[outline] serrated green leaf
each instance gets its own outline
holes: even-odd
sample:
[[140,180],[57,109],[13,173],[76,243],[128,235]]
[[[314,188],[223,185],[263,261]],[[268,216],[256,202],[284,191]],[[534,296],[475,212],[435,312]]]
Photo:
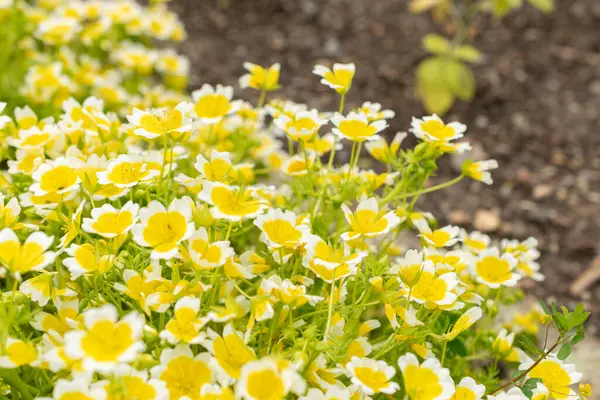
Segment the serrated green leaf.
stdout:
[[569,343],[565,343],[561,348],[557,354],[557,358],[560,360],[564,360],[567,359],[570,354],[572,349],[572,345]]
[[545,13],[549,13],[553,11],[554,9],[554,0],[527,0],[530,5],[536,8]]
[[474,47],[469,45],[464,45],[456,48],[453,53],[454,56],[464,61],[471,62],[477,62],[481,61],[482,57],[482,53]]
[[435,34],[428,34],[423,38],[422,43],[424,49],[431,53],[438,54],[446,54],[451,50],[451,45],[449,41],[443,37],[439,35]]

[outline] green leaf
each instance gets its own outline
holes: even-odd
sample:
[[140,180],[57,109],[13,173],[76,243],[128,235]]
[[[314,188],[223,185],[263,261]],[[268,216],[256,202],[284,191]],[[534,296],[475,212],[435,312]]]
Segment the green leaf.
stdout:
[[448,111],[454,102],[455,98],[453,91],[448,85],[445,76],[447,58],[439,57],[431,57],[424,60],[418,67],[416,72],[417,84],[417,91],[422,99],[427,112],[431,113],[442,114]]
[[542,300],[541,299],[540,304],[544,312],[548,315],[552,315],[552,314],[549,309],[545,302]]
[[522,4],[522,0],[492,0],[492,12],[496,17],[500,18],[505,16],[511,11],[516,8],[520,7]]
[[424,49],[431,53],[438,54],[448,54],[451,48],[450,42],[442,36],[435,34],[428,34],[423,38],[422,43]]
[[532,398],[533,394],[533,390],[537,387],[537,384],[542,382],[543,381],[539,378],[531,378],[526,380],[521,389],[522,389],[523,394],[529,398]]
[[536,8],[545,13],[549,13],[553,11],[554,9],[554,0],[527,0],[530,5]]
[[428,10],[437,6],[441,3],[441,0],[414,0],[410,2],[409,8],[410,12],[415,13],[420,13]]
[[467,101],[472,99],[475,93],[476,84],[474,76],[470,68],[465,64],[457,60],[449,60],[446,62],[445,73],[445,77],[448,87],[456,97],[464,101]]
[[571,344],[574,345],[582,341],[585,337],[585,333],[582,325],[578,330],[576,334],[571,341]]
[[477,62],[481,61],[482,57],[482,53],[474,47],[469,45],[462,45],[455,49],[453,53],[454,56],[464,61],[471,62]]
[[560,360],[564,360],[567,359],[570,354],[572,349],[572,345],[569,343],[565,343],[561,348],[557,354],[557,358]]

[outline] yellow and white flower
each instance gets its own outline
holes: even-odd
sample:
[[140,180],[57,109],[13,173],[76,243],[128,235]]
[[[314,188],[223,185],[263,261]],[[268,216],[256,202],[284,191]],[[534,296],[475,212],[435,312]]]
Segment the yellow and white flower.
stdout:
[[164,349],[161,354],[160,359],[160,365],[156,366],[151,369],[151,374],[153,378],[163,381],[166,385],[170,399],[201,399],[201,391],[204,386],[213,382],[215,377],[209,365],[211,357],[209,353],[201,353],[195,356],[188,344],[181,344],[173,349]]
[[269,246],[276,249],[283,247],[292,249],[301,246],[307,242],[310,231],[310,227],[307,222],[296,216],[296,214],[290,211],[284,211],[280,209],[270,209],[264,214],[260,215],[254,220],[254,224],[262,231],[261,240]]
[[143,351],[145,346],[141,339],[144,322],[144,318],[136,313],[131,313],[119,320],[115,306],[109,304],[99,308],[89,309],[83,313],[84,329],[67,332],[65,336],[65,351],[69,357],[82,360],[84,370],[104,372],[110,372],[116,365],[133,361],[139,352]]
[[21,207],[17,197],[10,198],[7,202],[4,194],[0,192],[0,229],[13,227],[18,228],[17,223],[19,216],[21,212]]
[[53,293],[55,285],[54,279],[57,273],[53,273],[44,271],[37,275],[22,282],[19,289],[23,294],[41,306],[45,306],[49,302],[50,298]]
[[[562,400],[571,397],[577,397],[576,392],[569,386],[579,383],[582,377],[581,373],[576,371],[576,366],[573,364],[567,364],[557,358],[556,354],[551,354],[536,365],[527,375],[527,379],[541,379],[543,385],[547,387],[551,398]],[[519,366],[519,370],[527,370],[534,365],[534,361],[527,357]]]
[[31,326],[40,331],[48,333],[54,332],[61,336],[62,336],[67,332],[78,327],[81,318],[79,318],[79,302],[76,300],[62,302],[58,297],[54,301],[57,310],[55,314],[51,314],[43,311],[38,313],[31,322]]
[[249,72],[243,75],[239,80],[240,87],[245,88],[250,87],[260,91],[272,91],[280,88],[279,82],[280,64],[276,63],[267,68],[248,62],[244,62],[243,67]]
[[[401,306],[394,306],[387,302],[384,306],[385,314],[388,320],[391,324],[394,329],[399,329],[405,326],[422,326],[423,322],[418,319],[417,315],[417,311],[412,305],[408,308]],[[402,320],[404,324],[400,324],[397,319],[399,316]]]
[[17,277],[19,277],[23,274],[32,271],[38,271],[43,269],[55,260],[56,254],[54,251],[47,251],[53,243],[54,238],[42,232],[32,232],[22,244],[13,230],[9,228],[5,228],[0,231],[0,264]]
[[36,183],[31,185],[30,189],[36,197],[55,193],[61,195],[79,189],[80,179],[75,170],[73,161],[63,157],[60,157],[52,161],[47,161],[39,166],[35,171],[32,176]]
[[32,343],[10,337],[9,336],[0,348],[0,368],[17,368],[24,365],[29,365],[36,362],[38,358],[38,354],[36,348]]
[[424,303],[429,308],[433,308],[436,306],[447,306],[453,304],[458,297],[454,291],[459,282],[457,275],[453,272],[444,273],[438,276],[433,265],[429,260],[421,265],[420,271],[411,266],[416,265],[411,263],[410,274],[417,273],[417,275],[408,280],[409,284],[403,282],[405,287],[402,292],[406,297],[410,291],[411,299],[420,304]]
[[341,205],[346,220],[350,225],[350,231],[341,234],[341,238],[345,241],[357,239],[362,237],[369,238],[386,234],[393,228],[399,224],[402,220],[392,211],[386,213],[380,212],[376,198],[373,197],[361,200],[354,213],[344,204]]
[[467,160],[462,166],[462,171],[464,175],[469,177],[475,180],[480,181],[486,184],[491,185],[493,182],[491,175],[489,171],[498,168],[498,163],[495,159],[490,159],[490,160],[474,162]]
[[240,377],[236,386],[236,394],[246,400],[267,400],[284,399],[292,388],[293,382],[293,378],[291,372],[287,369],[280,371],[277,364],[274,360],[264,359],[263,360],[251,361],[244,365],[241,370]]
[[336,126],[331,131],[340,138],[344,138],[356,142],[361,142],[378,140],[381,137],[377,134],[388,126],[386,120],[369,121],[365,115],[361,113],[350,112],[346,117],[336,112],[330,121]]
[[451,398],[455,391],[455,386],[448,369],[442,367],[439,361],[434,357],[428,358],[421,364],[413,353],[408,353],[398,358],[398,365],[402,372],[406,393],[409,398],[423,400],[446,400]]
[[476,254],[488,248],[491,242],[491,238],[487,235],[477,231],[473,231],[468,234],[465,230],[461,230],[460,235],[463,246],[464,249]]
[[348,372],[352,383],[358,386],[367,395],[373,395],[378,393],[393,394],[399,389],[399,385],[391,380],[396,373],[395,369],[384,361],[366,358],[352,357],[351,361],[346,364],[345,368]]
[[451,400],[478,400],[482,399],[486,391],[486,387],[482,384],[478,384],[473,378],[469,377],[463,377],[456,387],[456,391],[450,399]]
[[292,176],[303,176],[307,175],[309,170],[313,168],[316,158],[315,154],[308,154],[308,160],[303,156],[295,155],[289,158],[282,164],[281,169],[284,174]]
[[367,118],[371,121],[379,120],[384,119],[391,119],[395,117],[395,112],[391,110],[382,109],[382,105],[380,103],[364,102],[358,110],[358,112],[362,113],[367,116]]
[[199,317],[198,313],[200,309],[200,299],[191,296],[187,296],[178,300],[175,306],[173,316],[166,325],[164,330],[160,333],[160,337],[172,344],[176,344],[181,342],[191,344],[198,344],[204,339],[205,334],[199,332],[209,319]]
[[116,256],[114,255],[105,253],[100,247],[100,246],[89,243],[84,243],[81,245],[72,244],[68,249],[67,247],[66,252],[70,257],[64,259],[62,263],[66,266],[70,273],[72,281],[78,279],[81,275],[88,274],[104,274],[113,267]]
[[518,261],[509,253],[500,254],[499,248],[493,247],[485,250],[480,253],[474,263],[473,268],[477,282],[487,285],[491,288],[496,289],[502,286],[515,286],[518,281],[522,276],[514,271]]
[[194,267],[196,269],[212,269],[218,267],[223,266],[228,259],[235,255],[234,251],[231,247],[229,241],[221,241],[211,242],[205,228],[201,227],[191,235],[188,241],[188,251]]
[[282,113],[273,122],[275,126],[285,132],[291,140],[308,142],[314,137],[322,126],[327,123],[327,119],[320,118],[318,111],[315,109],[308,111],[300,111],[290,116]]
[[238,111],[242,104],[241,100],[236,100],[232,101],[233,93],[233,87],[218,85],[214,88],[208,84],[204,84],[200,89],[193,92],[192,96],[194,103],[193,111],[198,119],[205,124],[214,124],[218,122],[223,118]]
[[56,16],[52,16],[43,21],[38,26],[35,35],[44,42],[50,45],[63,45],[73,40],[78,32],[80,32],[82,28],[78,20],[73,18],[68,18]]
[[208,334],[210,339],[201,344],[207,348],[214,357],[211,361],[211,366],[213,366],[223,374],[227,376],[229,382],[235,381],[241,377],[241,372],[244,365],[257,359],[254,350],[245,343],[242,335],[236,331],[232,324],[228,324],[224,327],[222,336],[209,329]]
[[176,140],[185,136],[192,130],[192,121],[188,116],[191,105],[185,102],[181,102],[175,108],[165,108],[145,110],[134,108],[131,115],[127,116],[128,121],[136,127],[133,131],[135,135],[148,139],[154,139],[163,136],[169,136]]
[[460,228],[456,226],[449,225],[432,231],[427,227],[426,231],[422,231],[420,235],[427,244],[434,247],[438,248],[445,247],[450,247],[460,241]]
[[453,122],[446,124],[436,115],[434,114],[430,116],[426,116],[421,119],[415,118],[413,117],[411,124],[411,132],[418,138],[425,141],[440,142],[449,142],[462,137],[467,128],[466,125],[457,122]]
[[495,354],[502,359],[511,362],[519,362],[520,358],[519,354],[516,348],[513,347],[513,344],[515,336],[515,332],[508,334],[508,331],[506,329],[502,329],[497,335],[494,339],[492,343],[492,349]]
[[362,251],[351,253],[348,246],[335,247],[331,244],[329,244],[319,237],[315,235],[309,235],[307,239],[306,254],[303,259],[303,265],[315,273],[320,278],[329,283],[330,283],[348,276],[356,274],[358,266],[369,253]]
[[159,400],[168,398],[168,393],[165,382],[154,378],[149,379],[148,372],[144,370],[137,370],[127,365],[121,365],[115,368],[114,373],[110,380],[102,380],[94,383],[92,388],[96,389],[100,388],[105,391],[106,400],[132,399]]
[[135,242],[144,247],[148,247],[152,248],[151,258],[156,259],[168,259],[179,255],[179,243],[189,238],[194,231],[194,224],[191,220],[192,214],[192,200],[187,196],[182,198],[173,200],[167,209],[159,202],[154,200],[146,207],[141,209],[139,213],[140,222],[133,227],[132,231]]
[[102,185],[113,185],[119,188],[126,188],[135,186],[141,183],[145,183],[151,180],[160,174],[160,171],[149,168],[147,164],[142,161],[138,161],[127,155],[121,153],[117,158],[110,161],[107,166],[105,171],[101,171],[97,172],[98,183]]
[[204,181],[202,191],[198,194],[198,198],[213,206],[211,212],[214,218],[221,219],[226,219],[232,221],[238,221],[249,218],[253,218],[262,213],[266,206],[264,201],[256,197],[254,190],[247,188],[242,188],[235,186],[230,186],[217,182]]
[[91,218],[83,218],[82,229],[89,233],[94,233],[106,238],[113,238],[120,235],[126,234],[133,226],[137,221],[138,217],[139,205],[135,204],[129,200],[120,210],[107,203],[98,208],[91,209]]
[[351,87],[353,78],[355,73],[355,65],[351,63],[349,64],[343,64],[335,63],[331,69],[321,65],[315,65],[312,73],[321,77],[321,84],[325,85],[335,90],[340,94],[345,95]]
[[389,145],[385,139],[381,137],[375,140],[369,141],[365,143],[365,147],[371,156],[375,159],[384,163],[389,163],[393,162],[396,158],[400,147],[402,142],[406,136],[406,132],[400,132],[395,135],[393,140]]
[[447,340],[451,340],[455,339],[458,335],[469,328],[482,317],[482,309],[476,306],[471,308],[459,317],[457,321],[454,324],[452,328],[448,333],[442,336]]
[[236,181],[238,178],[238,173],[231,161],[230,153],[226,152],[220,152],[214,149],[213,148],[211,155],[210,162],[200,154],[197,157],[194,166],[199,173],[201,178],[214,182],[230,183]]
[[53,392],[52,398],[44,398],[44,400],[59,400],[74,399],[97,400],[107,400],[107,395],[103,388],[96,386],[90,387],[89,381],[83,377],[77,377],[72,380],[60,379],[56,382]]
[[506,392],[502,390],[494,395],[488,395],[487,398],[489,400],[527,400],[528,398],[521,390],[519,387],[513,387]]

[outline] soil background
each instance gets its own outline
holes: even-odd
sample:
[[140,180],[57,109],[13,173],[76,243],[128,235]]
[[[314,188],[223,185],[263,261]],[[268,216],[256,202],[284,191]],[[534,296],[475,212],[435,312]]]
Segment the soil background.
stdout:
[[[588,331],[597,335],[600,325],[600,284],[592,277],[582,278],[589,286],[584,290],[570,291],[571,283],[587,270],[600,271],[600,177],[600,0],[556,0],[556,10],[548,16],[527,5],[501,20],[486,17],[478,21],[473,44],[485,54],[485,61],[474,67],[478,86],[474,100],[469,103],[458,103],[445,118],[459,120],[468,126],[466,138],[475,147],[470,156],[477,159],[496,158],[501,168],[493,172],[494,186],[464,181],[448,190],[420,198],[418,208],[432,212],[445,223],[452,223],[487,232],[494,237],[538,238],[543,256],[540,261],[546,280],[529,288],[528,292],[547,299],[556,298],[571,307],[582,299],[593,315]],[[180,48],[192,61],[192,90],[204,83],[236,85],[244,60],[267,66],[278,61],[282,64],[281,81],[284,87],[277,95],[324,110],[336,110],[338,99],[310,73],[315,63],[354,62],[357,66],[355,80],[347,99],[347,110],[365,101],[377,101],[397,114],[388,127],[389,135],[409,128],[411,117],[426,113],[415,95],[413,76],[416,66],[426,55],[419,42],[427,32],[441,32],[428,15],[413,15],[407,11],[408,0],[173,0],[168,5],[183,18],[189,36]],[[447,156],[432,184],[453,178],[460,170],[461,158]],[[237,96],[256,102],[257,92],[237,90]]]

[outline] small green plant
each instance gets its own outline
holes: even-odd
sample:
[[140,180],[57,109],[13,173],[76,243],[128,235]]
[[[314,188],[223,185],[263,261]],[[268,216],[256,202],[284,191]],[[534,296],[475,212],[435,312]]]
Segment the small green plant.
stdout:
[[[483,14],[490,13],[497,18],[502,18],[514,10],[523,7],[524,0],[467,0],[463,1],[447,0],[413,0],[410,6],[410,10],[415,13],[431,11],[434,20],[444,27],[445,32],[449,39],[437,34],[429,34],[424,37],[422,43],[424,48],[430,55],[421,62],[416,72],[416,79],[417,91],[427,111],[432,113],[443,114],[449,110],[457,99],[467,101],[473,98],[476,88],[476,81],[470,65],[480,62],[483,58],[483,54],[469,43],[474,35],[476,19]],[[546,13],[551,12],[554,7],[554,0],[526,0],[529,4]]]

